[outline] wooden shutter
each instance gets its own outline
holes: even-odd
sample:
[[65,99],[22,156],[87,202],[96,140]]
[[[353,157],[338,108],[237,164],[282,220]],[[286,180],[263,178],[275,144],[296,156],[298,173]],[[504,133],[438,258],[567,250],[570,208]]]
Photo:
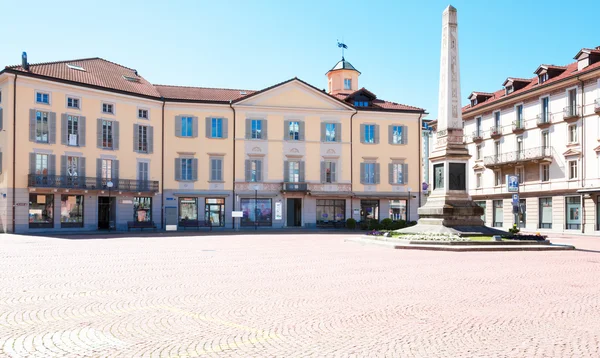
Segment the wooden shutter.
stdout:
[[222,121],[222,132],[223,138],[228,138],[228,118],[223,118]]
[[326,127],[327,123],[323,122],[321,124],[321,142],[326,142]]
[[84,116],[80,116],[79,118],[79,122],[78,129],[79,133],[78,134],[79,146],[82,147],[86,146],[86,117]]
[[181,137],[182,135],[182,118],[184,118],[180,115],[176,116],[175,117],[175,136],[177,137]]
[[291,121],[286,120],[284,121],[283,136],[283,140],[289,140],[290,138],[289,134],[290,132],[290,123]]
[[342,142],[342,123],[335,123],[335,141],[338,142]]
[[208,138],[212,138],[212,118],[208,117],[206,117],[205,120],[205,137]]
[[119,180],[120,177],[119,172],[119,160],[112,160],[111,162],[112,168],[111,179],[115,180]]
[[147,142],[148,140],[147,146],[148,154],[152,154],[153,153],[154,145],[153,126],[148,126],[147,129]]
[[402,144],[408,144],[408,127],[406,126],[401,126],[402,130]]
[[61,144],[66,145],[68,145],[68,118],[67,114],[63,113],[62,115],[61,113]]
[[118,121],[114,121],[112,122],[113,140],[113,148],[114,150],[118,150],[119,148],[119,123]]
[[62,155],[61,158],[61,168],[60,175],[62,176],[66,176],[67,174],[67,169],[66,171],[67,163],[67,157],[64,155]]
[[321,179],[320,177],[321,183],[326,183],[326,162],[324,161],[323,160],[320,164],[321,170],[320,175],[321,173]]
[[78,160],[79,167],[78,168],[78,176],[85,178],[86,176],[86,158],[84,157],[79,157]]
[[374,142],[375,144],[379,144],[380,139],[380,135],[379,130],[380,126],[378,125],[374,125]]
[[403,184],[408,184],[408,164],[403,164]]
[[0,130],[4,129],[3,128],[3,110],[4,109],[0,108]]
[[102,160],[101,158],[97,158],[96,161],[96,175],[97,179],[103,178],[102,177]]
[[289,161],[284,161],[284,182],[289,182]]
[[388,164],[389,178],[389,183],[392,184],[396,184],[394,178],[393,168],[394,164],[393,163],[389,163],[391,164]]
[[246,139],[251,139],[252,137],[252,120],[248,118],[247,118],[245,122],[246,126],[245,131],[247,132],[245,133]]
[[198,160],[197,158],[193,158],[192,161],[192,179],[193,181],[197,181],[198,179]]
[[388,143],[390,144],[394,144],[393,141],[393,131],[394,125],[389,125],[388,128]]
[[[97,148],[103,148],[103,122],[101,118],[97,118]],[[113,135],[113,139],[114,141],[114,137]]]
[[192,137],[196,138],[197,136],[198,138],[199,125],[198,121],[198,117],[194,116],[193,118],[192,116]]
[[138,124],[134,124],[133,129],[133,150],[134,152],[138,152],[139,144],[139,126]]
[[262,162],[262,160],[257,160],[256,164],[257,176],[257,182],[262,182],[263,180]]
[[30,153],[29,154],[29,174],[35,174],[36,162],[36,153],[32,153],[34,152]]
[[363,184],[365,183],[365,163],[360,163],[360,183]]
[[336,183],[337,181],[337,163],[335,162],[331,162],[331,181],[332,183]]
[[29,135],[29,140],[35,142],[36,138],[36,110],[34,109],[30,109],[30,116]]
[[375,184],[380,184],[380,165],[379,163],[375,163]]
[[251,176],[251,160],[245,160],[245,182],[250,182]]
[[49,154],[48,157],[48,175],[56,175],[56,156],[53,154]]
[[266,120],[261,120],[261,139],[266,140],[268,139],[268,121]]
[[181,179],[181,158],[175,158],[175,164],[174,168],[175,174],[175,179],[176,181],[180,181]]
[[56,113],[52,112],[49,112],[49,119],[48,117],[49,125],[49,144],[55,144],[56,142]]
[[304,161],[300,161],[299,164],[299,182],[304,183],[305,181],[305,163]]
[[361,143],[365,143],[365,124],[360,124],[360,141]]
[[305,141],[305,123],[304,121],[300,121],[299,124],[299,140],[301,141]]

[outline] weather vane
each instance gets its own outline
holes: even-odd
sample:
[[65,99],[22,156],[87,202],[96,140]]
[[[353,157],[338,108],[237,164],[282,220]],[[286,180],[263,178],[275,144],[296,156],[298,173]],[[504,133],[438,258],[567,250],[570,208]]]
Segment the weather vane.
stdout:
[[337,40],[337,46],[342,49],[342,58],[344,58],[344,49],[347,49],[348,48],[347,45],[342,42],[339,42],[339,40]]

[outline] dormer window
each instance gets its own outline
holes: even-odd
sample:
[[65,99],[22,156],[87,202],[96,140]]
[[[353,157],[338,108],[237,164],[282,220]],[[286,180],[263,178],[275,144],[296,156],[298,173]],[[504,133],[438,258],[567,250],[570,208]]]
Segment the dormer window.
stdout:
[[478,98],[475,98],[471,100],[471,107],[473,107],[478,104],[477,99]]
[[508,95],[512,93],[513,91],[514,93],[514,88],[511,84],[510,86],[506,86],[505,90],[505,94]]
[[347,90],[351,90],[352,88],[352,80],[347,78],[345,79],[344,80],[344,89]]
[[548,73],[546,72],[547,73],[540,74],[538,77],[538,84],[542,84],[548,80]]
[[369,103],[365,101],[355,101],[354,104],[355,107],[368,107]]

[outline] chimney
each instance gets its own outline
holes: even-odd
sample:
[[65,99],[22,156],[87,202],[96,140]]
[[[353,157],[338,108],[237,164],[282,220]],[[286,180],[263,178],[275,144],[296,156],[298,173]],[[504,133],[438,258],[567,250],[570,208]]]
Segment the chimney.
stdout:
[[28,71],[29,69],[29,64],[27,60],[27,54],[28,53],[24,52],[22,54],[22,67],[26,70]]

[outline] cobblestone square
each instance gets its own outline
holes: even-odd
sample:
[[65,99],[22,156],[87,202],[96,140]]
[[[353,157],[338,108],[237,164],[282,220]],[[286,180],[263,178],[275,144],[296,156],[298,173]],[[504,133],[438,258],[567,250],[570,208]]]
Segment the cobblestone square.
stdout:
[[393,250],[344,242],[344,235],[303,234],[299,235],[240,235],[87,239],[64,239],[3,235],[0,239],[0,357],[330,357],[600,357],[600,251],[538,252],[445,252]]

